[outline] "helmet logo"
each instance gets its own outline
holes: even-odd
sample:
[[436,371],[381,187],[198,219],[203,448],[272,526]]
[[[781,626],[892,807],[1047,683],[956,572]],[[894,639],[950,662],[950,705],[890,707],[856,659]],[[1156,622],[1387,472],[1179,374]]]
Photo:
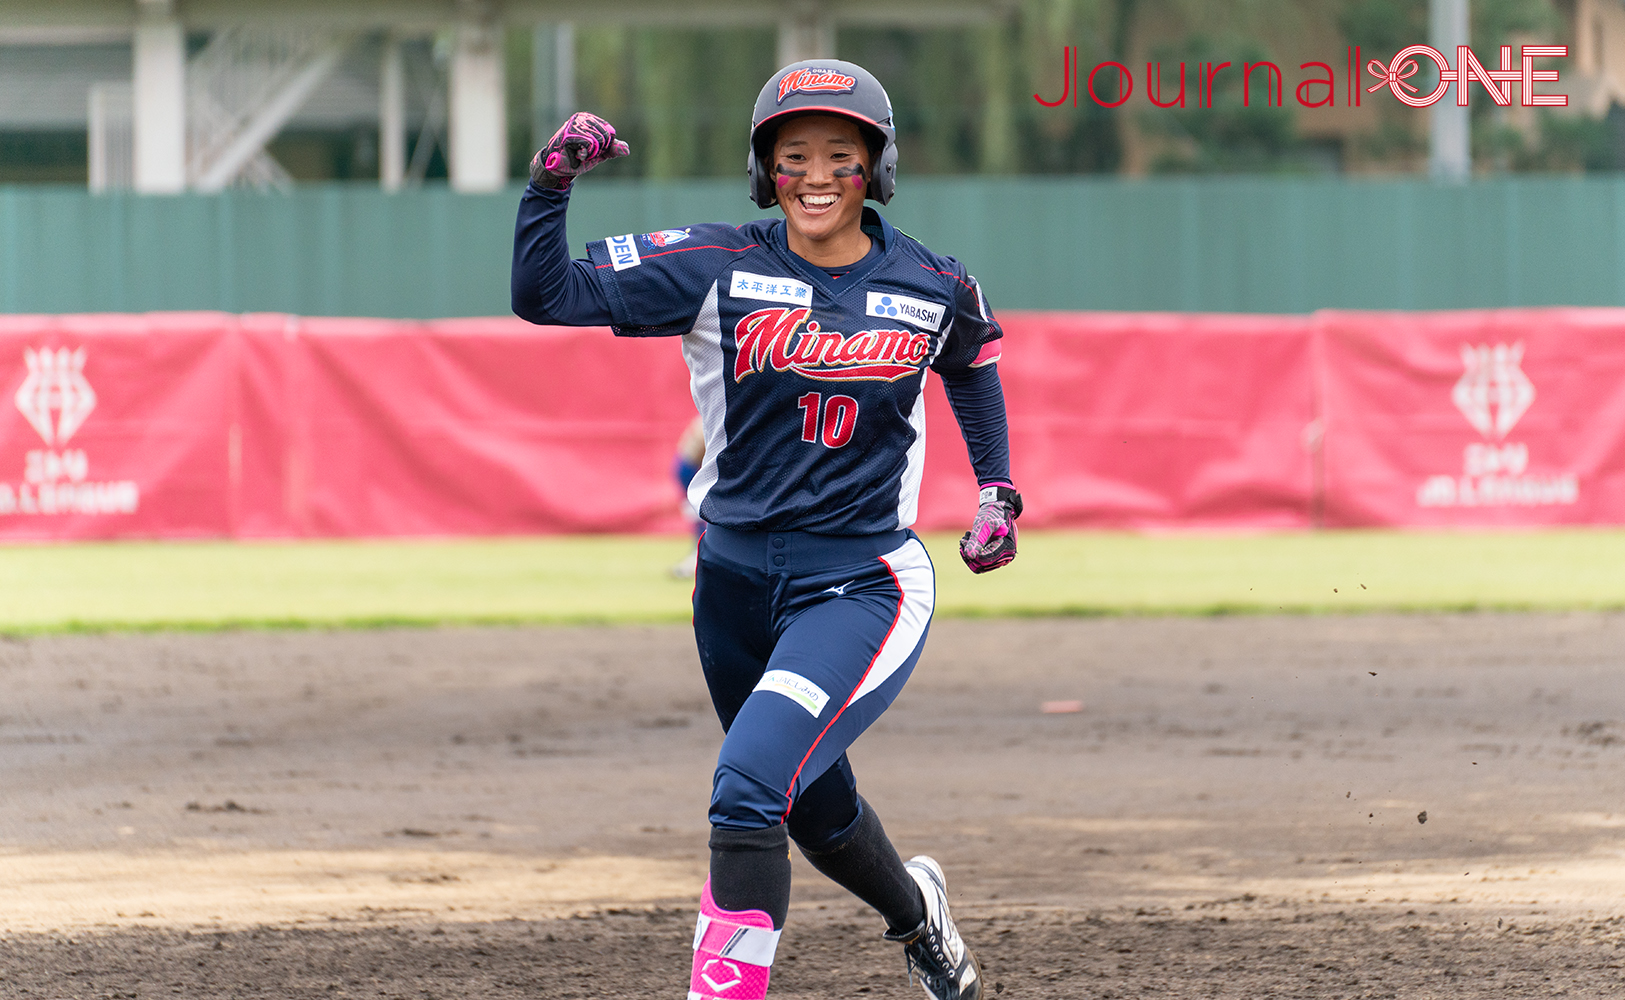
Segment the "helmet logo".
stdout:
[[856,81],[854,77],[834,71],[811,68],[795,70],[784,76],[780,81],[778,86],[777,103],[781,103],[790,95],[796,93],[820,93],[827,94],[850,93],[855,89]]

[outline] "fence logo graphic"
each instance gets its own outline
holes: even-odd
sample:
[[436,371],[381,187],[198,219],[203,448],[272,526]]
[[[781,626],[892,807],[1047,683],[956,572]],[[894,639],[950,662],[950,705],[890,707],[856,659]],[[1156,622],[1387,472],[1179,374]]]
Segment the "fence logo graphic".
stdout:
[[1579,496],[1577,477],[1572,474],[1552,475],[1529,474],[1530,454],[1527,444],[1505,440],[1536,399],[1536,388],[1521,368],[1525,347],[1523,341],[1511,344],[1462,344],[1460,350],[1464,372],[1451,391],[1452,403],[1485,441],[1468,443],[1464,446],[1462,475],[1432,475],[1417,489],[1417,504],[1424,507],[1479,507],[1573,505]]
[[86,356],[83,346],[74,352],[64,347],[53,352],[48,348],[37,351],[24,348],[24,359],[28,374],[16,393],[15,401],[19,410],[48,446],[64,446],[95,408],[98,397],[82,373]]
[[133,481],[89,482],[90,464],[86,450],[64,448],[81,428],[97,406],[97,395],[84,374],[87,350],[63,348],[24,349],[25,376],[13,399],[20,413],[48,447],[25,452],[22,482],[0,482],[0,516],[76,514],[98,515],[135,513],[139,506],[139,486]]
[[1500,440],[1507,436],[1535,399],[1535,387],[1520,368],[1525,344],[1520,342],[1510,345],[1461,345],[1461,355],[1465,370],[1452,391],[1452,401],[1471,425],[1485,438]]

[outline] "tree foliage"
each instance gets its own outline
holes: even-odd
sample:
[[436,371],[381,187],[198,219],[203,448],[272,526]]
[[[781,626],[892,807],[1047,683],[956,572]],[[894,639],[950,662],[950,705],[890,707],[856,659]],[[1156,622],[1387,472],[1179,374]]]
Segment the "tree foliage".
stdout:
[[[869,67],[889,86],[899,134],[900,168],[905,174],[1022,173],[1114,173],[1124,168],[1131,145],[1154,149],[1140,166],[1163,171],[1270,171],[1326,168],[1324,150],[1304,140],[1291,96],[1279,108],[1256,99],[1243,104],[1240,69],[1221,73],[1212,107],[1157,110],[1144,101],[1144,63],[1276,61],[1287,70],[1306,37],[1360,46],[1365,57],[1388,58],[1399,48],[1428,38],[1427,5],[1419,0],[1010,0],[1003,18],[985,24],[923,30],[843,27],[836,42],[839,55]],[[732,176],[742,172],[751,105],[758,89],[775,68],[775,37],[771,28],[717,30],[583,26],[578,30],[577,85],[580,106],[610,117],[640,154],[608,165],[605,173],[653,177]],[[1551,120],[1538,136],[1517,132],[1475,101],[1475,132],[1482,161],[1507,170],[1611,166],[1611,125]],[[1472,0],[1472,42],[1481,55],[1520,37],[1560,38],[1567,29],[1554,0]],[[1425,112],[1371,102],[1366,124],[1356,129],[1362,163],[1414,164],[1426,141]],[[1068,46],[1085,69],[1110,59],[1134,68],[1138,90],[1128,105],[1110,110],[1084,98],[1050,109],[1033,98],[1059,96]]]

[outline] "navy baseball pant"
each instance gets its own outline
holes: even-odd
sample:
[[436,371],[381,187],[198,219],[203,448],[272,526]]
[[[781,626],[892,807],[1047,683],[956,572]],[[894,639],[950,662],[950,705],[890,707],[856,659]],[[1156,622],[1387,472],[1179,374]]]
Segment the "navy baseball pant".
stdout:
[[718,830],[759,831],[784,823],[795,842],[814,851],[838,839],[859,815],[858,795],[845,751],[892,702],[918,662],[934,608],[934,571],[923,545],[911,530],[860,536],[827,536],[798,532],[743,532],[711,525],[701,539],[694,599],[694,625],[700,658],[713,703],[726,733],[715,773],[709,819]]

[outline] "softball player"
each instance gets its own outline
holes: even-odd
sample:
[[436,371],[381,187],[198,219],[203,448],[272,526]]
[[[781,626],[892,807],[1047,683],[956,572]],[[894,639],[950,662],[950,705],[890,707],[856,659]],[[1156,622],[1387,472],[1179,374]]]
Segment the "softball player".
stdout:
[[934,569],[913,531],[924,453],[924,386],[931,372],[942,378],[981,486],[975,521],[960,543],[960,555],[975,573],[998,568],[1015,557],[1020,498],[1010,481],[1004,402],[996,366],[1002,334],[974,278],[959,264],[897,231],[863,201],[888,202],[894,191],[897,153],[889,99],[876,78],[850,62],[820,60],[787,66],[765,84],[754,107],[747,172],[756,205],[782,209],[784,220],[700,225],[594,241],[583,261],[568,257],[564,219],[572,178],[628,150],[608,122],[575,114],[536,156],[517,220],[512,290],[515,313],[535,323],[610,325],[618,336],[681,336],[694,400],[704,423],[705,457],[688,493],[704,522],[694,597],[694,625],[703,671],[724,730],[711,801],[710,876],[702,890],[688,1000],[762,1000],[791,895],[788,841],[793,839],[813,866],[875,908],[934,1000],[975,1000],[983,994],[978,966],[950,918],[943,870],[928,856],[902,862],[872,808],[858,793],[845,750],[894,700],[920,656],[934,606]]

